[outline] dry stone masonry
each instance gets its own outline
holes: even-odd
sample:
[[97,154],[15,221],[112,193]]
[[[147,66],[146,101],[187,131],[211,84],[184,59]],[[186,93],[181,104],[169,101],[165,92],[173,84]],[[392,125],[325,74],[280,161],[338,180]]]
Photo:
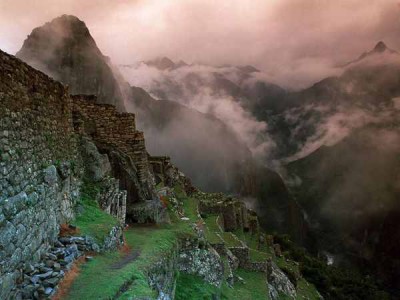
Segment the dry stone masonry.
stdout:
[[139,222],[154,221],[158,222],[164,219],[165,213],[155,192],[155,177],[153,173],[153,166],[150,162],[151,157],[147,152],[143,133],[136,130],[135,121],[135,115],[130,113],[119,113],[114,106],[105,104],[97,104],[95,96],[78,95],[73,97],[73,110],[75,127],[81,134],[85,134],[91,137],[100,151],[107,154],[110,160],[112,172],[112,176],[119,179],[120,188],[127,191],[127,217],[130,222]]
[[77,143],[72,124],[72,100],[64,86],[16,59],[0,51],[0,175],[0,299],[6,299],[13,288],[21,270],[27,261],[39,261],[42,255],[46,252],[57,237],[59,224],[72,220],[74,216],[73,207],[79,196],[79,178],[81,174]]
[[[96,199],[105,211],[117,217],[123,226],[126,215],[133,221],[163,221],[165,210],[155,192],[155,177],[153,173],[154,162],[160,160],[151,158],[146,150],[143,132],[136,131],[134,114],[120,113],[111,105],[97,104],[95,96],[71,96],[68,92],[68,88],[12,56],[0,51],[0,299],[7,299],[21,294],[17,288],[27,280],[30,265],[39,266],[35,274],[41,275],[40,267],[44,262],[57,241],[60,225],[72,222],[75,217],[75,207],[80,197],[80,188],[86,175],[101,187]],[[177,176],[184,177],[170,162],[168,158],[163,158],[163,168],[157,172],[159,177],[172,183]],[[95,249],[103,250],[112,248],[119,243],[122,232],[120,226],[112,232],[104,245],[100,245]],[[32,288],[29,284],[29,288],[45,297],[46,289]]]

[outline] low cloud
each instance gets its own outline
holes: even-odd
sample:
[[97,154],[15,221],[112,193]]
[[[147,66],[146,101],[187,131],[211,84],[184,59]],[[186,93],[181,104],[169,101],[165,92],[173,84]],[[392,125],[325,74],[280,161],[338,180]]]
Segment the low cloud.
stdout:
[[198,111],[203,113],[212,115],[219,119],[229,126],[241,141],[251,150],[254,157],[265,161],[275,145],[267,133],[268,128],[267,123],[258,120],[249,112],[243,108],[238,99],[224,91],[224,86],[216,78],[216,73],[230,79],[234,84],[239,84],[243,81],[236,67],[216,67],[201,65],[186,66],[172,70],[160,70],[154,67],[150,67],[143,63],[139,63],[132,66],[123,66],[119,69],[132,86],[139,86],[150,92],[155,98],[172,100],[178,102]]
[[0,5],[0,48],[13,54],[20,48],[22,42],[32,29],[62,14],[73,14],[85,21],[102,51],[111,57],[114,62],[128,64],[134,61],[146,60],[161,55],[177,60],[182,59],[190,63],[201,62],[213,65],[229,64],[234,65],[254,65],[273,78],[273,81],[287,87],[298,88],[304,87],[335,72],[334,66],[353,59],[363,52],[374,46],[377,41],[382,40],[394,48],[400,48],[400,40],[398,33],[400,26],[399,9],[397,1],[372,0],[367,2],[360,0],[318,1],[314,0],[262,0],[244,1],[240,0],[226,1],[199,0],[171,1],[149,0],[127,0],[111,1],[95,0],[87,1],[69,0],[56,3],[50,0],[27,2],[23,0],[1,0]]

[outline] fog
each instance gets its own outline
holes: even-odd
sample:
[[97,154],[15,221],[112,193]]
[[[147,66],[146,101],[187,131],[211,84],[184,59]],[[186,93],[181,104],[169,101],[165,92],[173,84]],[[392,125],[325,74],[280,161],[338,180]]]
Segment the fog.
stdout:
[[126,67],[120,67],[121,72],[131,85],[141,87],[152,94],[154,98],[162,100],[166,99],[178,102],[200,112],[212,115],[221,120],[231,128],[241,142],[243,142],[251,151],[254,158],[266,161],[269,154],[276,145],[272,139],[268,136],[267,127],[267,123],[256,119],[253,115],[242,106],[237,99],[224,90],[224,86],[218,83],[216,79],[216,74],[220,74],[229,79],[240,87],[240,75],[237,68],[233,67],[215,67],[203,65],[196,65],[186,66],[171,70],[160,70],[154,67],[151,67],[143,63],[139,63],[138,65]]
[[156,56],[167,56],[176,60],[183,59],[189,63],[198,62],[213,64],[253,65],[262,70],[280,84],[287,87],[300,88],[308,85],[319,79],[335,72],[335,65],[352,59],[371,47],[379,40],[383,40],[394,48],[400,48],[400,38],[397,33],[400,28],[398,1],[384,0],[372,0],[367,2],[360,0],[271,0],[233,1],[187,0],[183,1],[129,0],[110,1],[100,0],[83,1],[75,0],[58,1],[56,6],[52,0],[29,1],[21,0],[0,0],[0,48],[13,54],[21,47],[22,42],[32,29],[62,14],[73,14],[85,21],[100,48],[107,55],[117,64],[150,59]]

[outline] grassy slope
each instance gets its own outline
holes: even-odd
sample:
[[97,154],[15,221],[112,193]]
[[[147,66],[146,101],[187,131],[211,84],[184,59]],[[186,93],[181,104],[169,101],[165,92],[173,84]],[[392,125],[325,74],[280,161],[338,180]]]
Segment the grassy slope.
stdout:
[[201,300],[212,299],[212,296],[220,293],[218,288],[202,280],[200,277],[183,273],[180,273],[178,277],[176,290],[175,295],[175,300]]
[[95,199],[101,188],[95,183],[85,178],[81,190],[81,197],[79,203],[78,202],[80,212],[76,218],[75,223],[79,230],[82,235],[87,235],[91,236],[97,240],[101,244],[108,235],[113,227],[119,224],[117,219],[103,211],[99,206]]
[[[181,236],[194,234],[189,223],[202,222],[197,212],[197,199],[188,198],[180,188],[176,186],[175,190],[176,196],[183,204],[185,216],[191,220],[183,221],[174,214],[170,214],[173,223],[169,225],[147,226],[133,226],[125,232],[126,242],[131,251],[140,251],[140,256],[134,260],[128,262],[120,268],[111,267],[119,262],[126,256],[126,252],[117,252],[101,254],[81,267],[81,272],[78,279],[73,284],[67,298],[72,300],[101,299],[107,299],[118,295],[118,299],[130,299],[134,297],[156,297],[156,292],[149,287],[144,271],[153,264],[160,256],[173,251],[178,240]],[[211,240],[222,242],[221,237],[228,246],[240,246],[239,238],[250,247],[250,258],[254,261],[261,261],[270,257],[277,261],[277,265],[293,268],[298,266],[283,259],[275,258],[272,248],[265,246],[257,250],[257,238],[247,233],[239,232],[232,233],[222,232],[217,224],[217,216],[211,215],[204,219],[206,236]],[[268,293],[265,274],[256,272],[251,272],[239,269],[235,274],[245,279],[245,284],[237,283],[232,289],[225,284],[219,291],[222,299],[255,299],[268,299]],[[76,221],[82,232],[94,235],[100,240],[110,226],[114,226],[115,219],[104,213],[90,201],[83,199],[82,203],[85,208],[85,213],[81,216]],[[206,283],[196,276],[184,274],[179,274],[176,294],[176,299],[211,299],[211,295],[216,292],[216,288]],[[301,278],[298,288],[298,299],[317,299],[316,289]]]
[[109,233],[114,226],[118,225],[118,221],[112,216],[108,214],[101,210],[97,203],[93,200],[89,198],[82,198],[81,202],[81,206],[83,210],[81,214],[76,217],[75,224],[79,230],[81,235],[87,235],[91,236],[97,240],[97,242],[102,243]]
[[127,299],[134,296],[156,296],[154,291],[149,288],[144,271],[163,254],[171,252],[174,248],[179,237],[185,234],[189,234],[189,231],[185,231],[183,226],[164,225],[162,226],[150,226],[132,227],[125,232],[126,243],[131,249],[131,251],[139,251],[140,255],[137,259],[127,263],[126,265],[119,269],[111,267],[122,260],[127,253],[121,252],[106,253],[97,256],[91,261],[83,265],[79,277],[72,286],[67,299],[75,300],[98,299],[106,299],[109,297],[113,297],[119,293],[121,287],[129,283],[126,292],[120,295],[121,299]]
[[247,299],[258,300],[265,300],[269,299],[268,295],[268,291],[266,283],[266,277],[264,273],[256,272],[252,272],[240,269],[236,270],[236,275],[237,275],[244,279],[244,283],[236,283],[233,288],[231,288],[225,285],[222,290],[221,299],[237,300]]
[[199,277],[194,275],[182,274],[179,275],[177,283],[176,296],[176,300],[207,300],[212,299],[212,295],[220,295],[221,299],[226,300],[268,300],[268,291],[265,282],[266,281],[265,274],[257,272],[251,272],[240,269],[235,273],[244,279],[245,283],[237,283],[232,289],[225,284],[224,284],[221,290],[216,287],[205,282]]
[[[132,297],[143,296],[156,297],[156,293],[148,285],[144,271],[163,255],[172,251],[180,237],[193,234],[189,221],[183,221],[177,218],[173,218],[171,225],[140,226],[134,226],[125,231],[125,240],[130,251],[139,251],[140,255],[137,259],[128,263],[120,269],[112,268],[113,265],[119,262],[126,256],[126,252],[121,252],[105,253],[94,257],[94,259],[82,266],[78,280],[75,280],[69,292],[67,299],[75,300],[100,299],[107,299],[119,294],[119,299],[128,299]],[[189,218],[192,223],[197,219],[197,202],[193,201],[185,201],[185,213]],[[93,229],[98,228],[98,222],[88,217],[82,219],[89,222],[82,222],[77,220],[77,223]],[[121,294],[120,291],[123,286],[126,291]],[[94,224],[89,224],[91,219]]]

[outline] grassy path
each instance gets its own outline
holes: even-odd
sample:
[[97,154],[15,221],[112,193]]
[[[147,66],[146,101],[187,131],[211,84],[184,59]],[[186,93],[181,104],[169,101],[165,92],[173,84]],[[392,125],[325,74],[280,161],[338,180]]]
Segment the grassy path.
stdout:
[[[181,190],[175,189],[178,200],[182,202],[183,214],[187,220],[183,220],[174,213],[170,212],[171,224],[157,225],[134,225],[125,231],[125,240],[126,244],[122,250],[95,256],[91,261],[81,265],[79,276],[73,282],[67,295],[63,300],[116,299],[128,300],[138,297],[156,299],[158,293],[150,288],[145,272],[166,255],[173,254],[177,248],[178,240],[185,237],[193,237],[194,231],[190,224],[195,223],[203,228],[209,243],[213,241],[217,243],[225,242],[227,246],[242,246],[246,243],[250,250],[250,259],[257,262],[272,259],[282,268],[294,273],[299,273],[298,265],[281,257],[275,257],[274,252],[271,247],[265,244],[259,245],[257,236],[240,230],[233,232],[223,232],[218,225],[218,215],[210,215],[203,219],[199,216],[197,211],[198,199],[187,197]],[[232,289],[224,282],[221,288],[219,289],[205,282],[198,277],[186,274],[177,274],[176,300],[187,299],[211,299],[212,295],[220,294],[221,299],[228,300],[251,299],[258,300],[269,299],[265,273],[247,271],[239,268],[234,273],[244,279],[245,283],[237,282]],[[297,299],[318,299],[318,295],[313,285],[301,278],[298,284],[297,293]],[[91,225],[96,220],[95,216],[80,221],[86,231],[96,230]]]
[[178,230],[172,225],[134,226],[125,231],[126,243],[132,251],[128,254],[123,251],[103,254],[96,256],[92,260],[81,266],[79,275],[72,285],[66,299],[74,300],[105,299],[120,297],[122,299],[127,299],[134,296],[156,296],[155,291],[149,288],[144,271],[163,254],[167,253],[175,247],[178,238],[182,231]]

